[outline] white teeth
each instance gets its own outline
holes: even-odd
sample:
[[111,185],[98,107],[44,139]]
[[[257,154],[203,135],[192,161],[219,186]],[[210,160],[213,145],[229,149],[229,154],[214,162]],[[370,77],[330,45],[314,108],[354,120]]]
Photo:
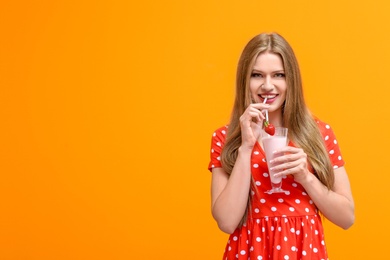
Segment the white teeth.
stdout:
[[276,95],[267,95],[263,96],[262,94],[262,98],[264,98],[271,99],[276,97]]

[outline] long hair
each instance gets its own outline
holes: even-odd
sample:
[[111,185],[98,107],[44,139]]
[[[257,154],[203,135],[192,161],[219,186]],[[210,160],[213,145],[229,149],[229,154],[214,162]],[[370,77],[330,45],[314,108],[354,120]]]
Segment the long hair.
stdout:
[[248,42],[243,51],[239,60],[236,77],[236,94],[228,130],[225,144],[221,154],[221,160],[223,169],[230,175],[235,163],[242,140],[239,119],[251,102],[251,95],[249,87],[250,76],[257,57],[261,54],[267,52],[279,55],[282,59],[286,77],[287,88],[286,99],[282,110],[283,126],[289,128],[288,135],[289,139],[293,141],[295,145],[303,149],[307,156],[317,178],[329,189],[333,188],[334,180],[333,169],[321,134],[316,122],[306,105],[304,98],[302,84],[301,76],[298,63],[294,53],[290,45],[283,37],[276,33],[264,33],[256,36]]

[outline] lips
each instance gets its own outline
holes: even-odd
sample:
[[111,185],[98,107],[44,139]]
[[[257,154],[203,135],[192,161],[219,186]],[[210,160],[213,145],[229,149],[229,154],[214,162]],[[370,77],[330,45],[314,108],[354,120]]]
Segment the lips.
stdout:
[[271,102],[279,95],[277,94],[259,94],[259,97],[264,100],[266,97],[267,99],[267,103],[270,102]]

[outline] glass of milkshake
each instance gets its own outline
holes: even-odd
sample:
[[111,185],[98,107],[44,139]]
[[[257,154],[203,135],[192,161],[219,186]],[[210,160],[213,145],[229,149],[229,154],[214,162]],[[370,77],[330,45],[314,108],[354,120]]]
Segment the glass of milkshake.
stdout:
[[[288,129],[283,127],[275,127],[275,134],[271,135],[267,133],[263,130],[261,139],[263,146],[265,152],[268,169],[271,169],[270,161],[277,157],[273,152],[277,151],[286,146],[287,146],[287,135]],[[278,171],[269,171],[269,173],[272,189],[265,192],[269,194],[276,193],[283,193],[287,191],[282,189],[282,177],[275,177],[274,175]]]

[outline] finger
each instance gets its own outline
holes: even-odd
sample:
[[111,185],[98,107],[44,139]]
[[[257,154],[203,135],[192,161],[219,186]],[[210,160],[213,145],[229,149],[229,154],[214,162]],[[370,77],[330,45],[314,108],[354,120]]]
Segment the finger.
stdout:
[[300,151],[304,151],[300,148],[299,148],[292,146],[286,146],[284,147],[279,150],[275,151],[275,153],[299,153]]
[[303,150],[303,149],[290,146],[286,146],[286,147],[279,149],[281,150],[274,151],[274,153],[275,157],[279,157],[287,155],[293,155],[302,156],[306,157],[306,153]]
[[256,118],[260,116],[260,112],[258,110],[254,109],[252,110],[245,111],[245,112],[240,118],[241,121],[250,121],[252,118]]
[[275,174],[275,177],[277,177],[289,175],[293,175],[295,176],[299,174],[303,174],[305,171],[306,170],[307,172],[307,168],[305,168],[305,166],[301,164],[300,164],[295,167],[291,168],[286,168],[281,170]]
[[[272,160],[269,162],[272,164],[279,164],[287,162],[296,161],[302,158],[306,158],[305,154],[303,153],[298,153],[294,154],[292,153],[284,154],[284,153],[281,155],[276,157]],[[275,152],[274,155],[277,155],[278,153],[279,152]]]
[[253,103],[248,106],[253,107],[260,110],[269,109],[270,107],[270,105],[269,104],[259,103]]
[[294,168],[289,168],[291,169],[286,169],[279,172],[274,175],[275,178],[289,175],[293,175],[297,173]]
[[249,110],[249,115],[252,120],[253,118],[257,120],[257,122],[264,120],[265,117],[264,116],[259,110],[255,109],[250,111]]
[[252,109],[258,110],[260,111],[265,109],[269,107],[264,107],[264,105],[260,103],[255,103],[257,104],[252,104],[248,106],[248,110],[249,109],[253,110]]
[[283,163],[275,165],[270,168],[270,171],[274,171],[277,172],[285,170],[290,169],[297,167],[301,164],[301,161],[299,160],[297,161],[295,161]]

